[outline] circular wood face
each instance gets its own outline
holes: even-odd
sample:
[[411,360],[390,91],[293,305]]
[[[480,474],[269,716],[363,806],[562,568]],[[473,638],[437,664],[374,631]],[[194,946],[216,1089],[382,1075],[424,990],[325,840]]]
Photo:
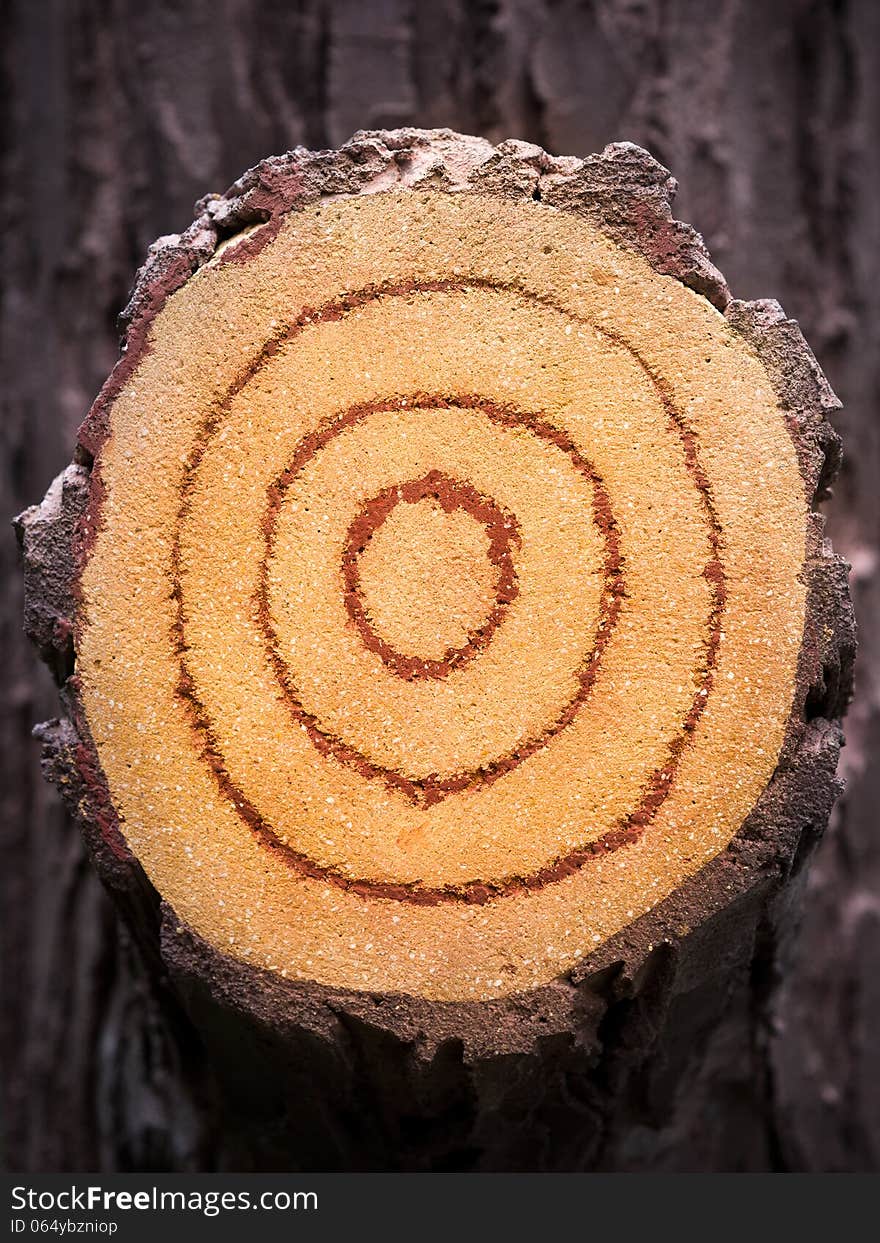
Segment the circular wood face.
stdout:
[[99,529],[82,575],[78,671],[84,708],[125,836],[153,883],[182,919],[218,949],[294,979],[445,1000],[491,998],[549,983],[662,899],[728,845],[774,772],[792,705],[805,616],[804,558],[808,508],[793,442],[760,361],[709,303],[574,216],[529,201],[416,190],[334,200],[291,214],[266,247],[238,261],[230,248],[173,295],[151,326],[150,348],[114,403],[99,468],[105,493]]

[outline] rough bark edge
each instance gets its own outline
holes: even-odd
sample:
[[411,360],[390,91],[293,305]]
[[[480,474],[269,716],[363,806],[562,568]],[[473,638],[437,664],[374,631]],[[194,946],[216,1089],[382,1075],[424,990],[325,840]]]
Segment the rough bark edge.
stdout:
[[[746,822],[726,850],[653,910],[600,947],[573,972],[544,988],[486,1003],[426,1003],[410,997],[368,994],[289,982],[216,952],[183,926],[158,897],[124,842],[79,702],[74,666],[78,576],[101,513],[100,455],[110,406],[149,347],[149,327],[169,296],[206,262],[244,262],[274,236],[286,214],[322,198],[414,186],[462,192],[473,190],[535,200],[588,218],[619,243],[642,253],[657,271],[674,276],[709,300],[761,357],[787,416],[810,502],[824,498],[841,459],[839,441],[826,416],[839,406],[797,327],[774,302],[735,302],[695,231],[671,217],[675,180],[649,154],[630,144],[615,144],[584,160],[552,157],[531,144],[511,141],[496,146],[446,130],[357,133],[339,152],[293,151],[252,168],[224,194],[199,201],[196,221],[185,232],[154,243],[121,319],[123,354],[82,426],[74,463],[53,483],[45,500],[15,522],[25,556],[26,628],[59,684],[67,719],[39,726],[47,776],[58,784],[83,831],[89,852],[157,970],[168,970],[202,1022],[210,1026],[217,1007],[238,1016],[256,1039],[338,1058],[349,1080],[365,1057],[380,1080],[389,1073],[374,1055],[382,1047],[410,1066],[410,1086],[440,1064],[469,1101],[493,1095],[528,1109],[535,1092],[546,1101],[555,1074],[563,1097],[572,1067],[591,1069],[585,1112],[601,1119],[621,1078],[646,1060],[676,1000],[709,985],[719,1009],[733,974],[772,915],[786,880],[798,870],[824,829],[838,786],[834,776],[842,735],[836,725],[850,699],[855,638],[844,562],[830,550],[819,514],[811,520],[805,569],[809,582],[807,622],[799,663],[798,692],[777,770]],[[510,1082],[492,1079],[515,1055],[519,1066],[541,1066],[540,1086],[525,1071]]]

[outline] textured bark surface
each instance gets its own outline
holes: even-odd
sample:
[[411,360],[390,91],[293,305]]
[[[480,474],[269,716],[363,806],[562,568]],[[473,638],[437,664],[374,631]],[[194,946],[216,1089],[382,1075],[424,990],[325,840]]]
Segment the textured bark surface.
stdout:
[[[10,514],[34,499],[68,456],[73,430],[116,355],[112,320],[149,241],[189,222],[191,200],[270,151],[340,142],[355,128],[381,124],[447,124],[501,138],[513,132],[559,151],[587,153],[618,137],[642,142],[673,168],[688,189],[677,209],[702,229],[738,297],[774,294],[801,320],[847,410],[841,424],[850,449],[833,516],[836,544],[851,559],[863,637],[860,692],[848,731],[849,794],[808,878],[803,925],[778,988],[767,947],[760,944],[702,1063],[689,1069],[675,1099],[666,1099],[679,1067],[637,1086],[648,1117],[672,1109],[663,1126],[628,1127],[608,1137],[601,1161],[612,1169],[875,1169],[880,1132],[876,1050],[868,1035],[880,1012],[875,976],[880,856],[873,831],[876,777],[869,764],[877,738],[877,431],[872,415],[877,393],[877,163],[870,129],[877,112],[878,13],[863,4],[724,5],[708,17],[704,5],[571,4],[206,6],[141,5],[136,13],[99,5],[13,6],[9,41],[4,333],[6,370],[3,505]],[[30,724],[54,711],[54,695],[19,637],[20,600],[11,539],[3,621],[15,676],[4,726],[4,1059],[7,1070],[7,1161],[12,1168],[206,1168],[235,1158],[219,1152],[199,1047],[163,992],[149,987],[136,955],[118,932],[80,846],[39,777]]]

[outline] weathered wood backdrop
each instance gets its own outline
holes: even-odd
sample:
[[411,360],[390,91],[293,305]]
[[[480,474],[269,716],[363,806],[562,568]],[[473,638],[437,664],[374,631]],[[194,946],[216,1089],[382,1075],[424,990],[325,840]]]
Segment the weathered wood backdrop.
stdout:
[[[679,213],[702,230],[737,297],[777,296],[799,320],[847,409],[839,422],[849,453],[830,522],[836,543],[851,561],[862,640],[857,703],[848,720],[847,793],[811,870],[793,963],[779,983],[756,968],[703,1062],[690,1074],[665,1126],[610,1138],[606,1160],[612,1168],[855,1170],[880,1168],[880,777],[876,765],[880,711],[880,7],[874,0],[409,0],[12,0],[4,5],[3,407],[0,513],[10,515],[34,501],[69,457],[75,428],[117,355],[114,321],[149,242],[190,222],[193,199],[223,187],[258,158],[296,145],[337,146],[356,128],[413,124],[532,139],[556,153],[587,154],[618,138],[646,145],[681,181]],[[15,1170],[206,1168],[223,1161],[197,1042],[168,1025],[54,795],[41,781],[31,725],[57,711],[54,692],[20,633],[21,595],[12,532],[2,542],[2,625],[7,697],[0,738],[3,940],[2,1052],[6,1163]]]

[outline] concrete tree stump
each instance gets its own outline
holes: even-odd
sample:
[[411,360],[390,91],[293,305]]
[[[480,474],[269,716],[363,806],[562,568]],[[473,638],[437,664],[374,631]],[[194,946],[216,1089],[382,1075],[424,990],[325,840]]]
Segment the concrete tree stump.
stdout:
[[193,226],[154,245],[124,316],[123,354],[82,428],[74,462],[18,523],[25,556],[28,630],[58,680],[65,717],[40,727],[47,771],[73,806],[95,862],[157,973],[167,974],[199,1029],[241,1136],[241,1163],[260,1168],[591,1169],[600,1159],[603,1133],[659,1109],[797,888],[793,881],[830,814],[855,642],[844,565],[829,549],[814,504],[826,495],[840,456],[827,415],[838,405],[797,328],[775,303],[734,301],[695,232],[670,216],[675,182],[644,150],[621,143],[585,160],[438,131],[361,132],[338,152],[295,151],[259,164],[223,195],[202,200]]

